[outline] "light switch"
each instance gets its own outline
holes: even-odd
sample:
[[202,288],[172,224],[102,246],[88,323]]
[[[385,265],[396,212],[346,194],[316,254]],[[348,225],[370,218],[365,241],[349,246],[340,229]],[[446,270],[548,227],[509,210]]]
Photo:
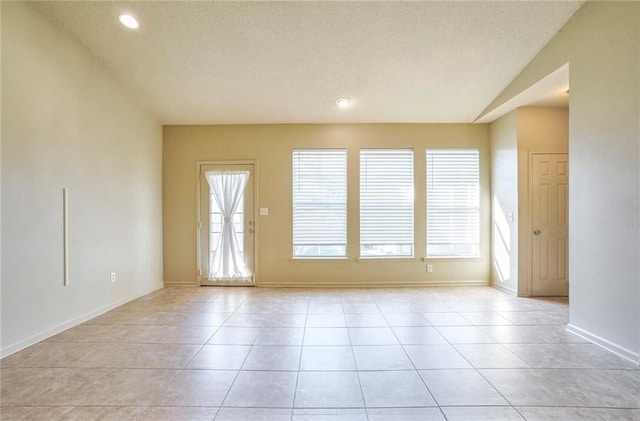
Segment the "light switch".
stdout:
[[513,222],[514,218],[513,214],[514,213],[510,212],[508,214],[508,220],[512,222]]
[[262,216],[268,216],[269,212],[268,208],[266,207],[261,207],[259,210],[259,214]]

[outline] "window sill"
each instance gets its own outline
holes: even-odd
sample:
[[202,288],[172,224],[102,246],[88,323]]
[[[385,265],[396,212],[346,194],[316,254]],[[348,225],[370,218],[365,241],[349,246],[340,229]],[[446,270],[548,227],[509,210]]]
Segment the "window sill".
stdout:
[[359,263],[368,262],[366,263],[373,262],[419,262],[421,258],[402,256],[395,257],[391,256],[374,256],[370,257],[359,257],[354,260]]
[[452,262],[481,262],[485,260],[483,257],[414,257],[398,257],[385,256],[381,257],[359,257],[355,258],[347,257],[293,257],[289,259],[289,262],[294,263],[317,263],[321,262],[326,263],[361,263],[384,262],[386,263],[391,262],[397,263],[424,262],[436,261],[443,262],[451,261]]
[[290,262],[295,263],[306,263],[331,262],[331,263],[335,262],[339,262],[343,263],[348,262],[354,262],[355,259],[347,257],[294,257],[289,259]]
[[479,256],[472,257],[460,256],[444,256],[440,257],[423,257],[420,259],[424,262],[433,261],[458,261],[479,262],[485,260],[483,257]]

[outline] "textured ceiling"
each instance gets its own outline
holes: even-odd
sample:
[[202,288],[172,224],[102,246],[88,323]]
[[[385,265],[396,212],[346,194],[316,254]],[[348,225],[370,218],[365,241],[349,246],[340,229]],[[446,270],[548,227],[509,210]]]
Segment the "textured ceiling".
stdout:
[[[582,1],[402,2],[130,2],[52,1],[36,3],[37,7],[73,34],[155,112],[162,124],[307,123],[345,122],[472,122],[555,34],[581,5]],[[129,30],[120,25],[117,18],[123,11],[135,15],[141,24],[139,30]],[[333,101],[340,96],[350,96],[353,106],[339,110]]]

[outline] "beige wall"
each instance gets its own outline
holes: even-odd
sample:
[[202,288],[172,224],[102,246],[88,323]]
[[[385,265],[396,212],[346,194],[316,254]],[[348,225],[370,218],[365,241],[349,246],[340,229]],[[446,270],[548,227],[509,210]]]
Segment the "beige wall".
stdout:
[[530,262],[531,250],[530,246],[531,236],[530,206],[529,202],[530,194],[530,170],[529,166],[530,154],[535,152],[554,153],[568,153],[568,108],[523,107],[517,110],[518,164],[518,247],[519,260],[518,273],[518,294],[522,296],[531,296],[531,282],[530,278],[531,270]]
[[518,145],[518,126],[517,111],[513,111],[490,124],[491,156],[492,226],[491,281],[492,285],[516,295],[518,287]]
[[568,149],[568,108],[524,107],[511,112],[491,123],[490,130],[492,165],[492,285],[517,295],[526,296],[530,295],[530,266],[529,187],[530,181],[529,162],[531,153],[539,152],[550,153],[566,153]]
[[638,122],[640,103],[640,29],[640,2],[586,2],[561,30],[488,108],[494,109],[565,64],[570,63],[571,92],[569,114],[569,145],[570,167],[569,223],[570,329],[618,353],[636,361],[640,359],[640,221],[640,128]]
[[[161,127],[152,115],[138,105],[111,75],[97,64],[79,43],[54,26],[26,3],[2,2],[2,303],[2,355],[8,354],[117,305],[162,286],[161,166],[162,162]],[[69,286],[63,287],[62,188],[69,190]],[[110,272],[117,272],[117,283],[110,284]]]
[[[163,200],[164,204],[164,272],[166,284],[196,284],[196,161],[256,160],[258,164],[257,179],[257,207],[269,207],[269,215],[258,217],[258,240],[259,256],[257,278],[259,285],[374,285],[384,283],[388,285],[475,283],[487,283],[489,278],[489,219],[490,215],[489,194],[489,149],[488,126],[467,124],[397,125],[387,124],[363,125],[276,125],[232,126],[164,126]],[[420,259],[364,261],[292,261],[291,155],[294,148],[323,148],[348,148],[348,256],[358,257],[359,222],[358,217],[358,152],[360,148],[414,148],[414,159],[416,196],[415,205],[415,249],[417,257],[425,256],[425,148],[430,147],[479,148],[481,156],[481,259],[431,260],[435,270],[430,274],[426,274],[426,263]]]

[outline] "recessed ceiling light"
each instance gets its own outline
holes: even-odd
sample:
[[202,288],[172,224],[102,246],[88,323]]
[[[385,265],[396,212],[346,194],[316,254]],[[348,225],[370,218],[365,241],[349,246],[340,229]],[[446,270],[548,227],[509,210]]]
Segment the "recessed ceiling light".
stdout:
[[133,16],[127,14],[123,14],[119,16],[119,20],[122,24],[128,28],[132,29],[136,29],[139,27],[139,23],[137,21]]
[[346,97],[341,97],[337,99],[335,101],[338,106],[338,107],[343,108],[348,107],[350,104],[350,99]]

